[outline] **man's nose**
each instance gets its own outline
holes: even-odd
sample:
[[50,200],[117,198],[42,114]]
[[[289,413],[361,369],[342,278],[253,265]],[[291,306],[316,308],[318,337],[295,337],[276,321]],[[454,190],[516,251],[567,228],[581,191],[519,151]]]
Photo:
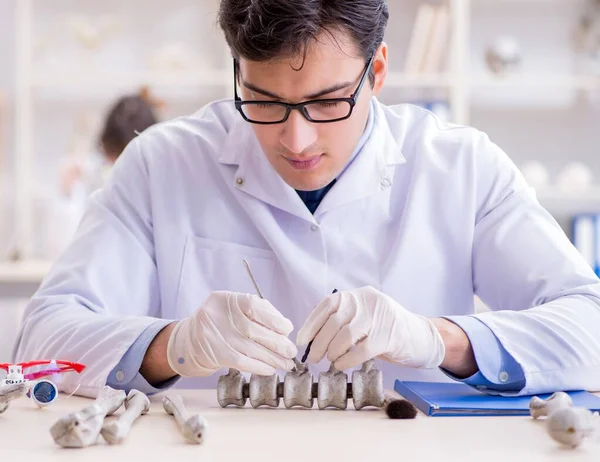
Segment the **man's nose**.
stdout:
[[302,153],[305,149],[313,144],[317,141],[317,131],[314,123],[309,122],[299,111],[292,111],[287,120],[283,125],[283,130],[280,141],[283,146],[289,151],[296,154]]

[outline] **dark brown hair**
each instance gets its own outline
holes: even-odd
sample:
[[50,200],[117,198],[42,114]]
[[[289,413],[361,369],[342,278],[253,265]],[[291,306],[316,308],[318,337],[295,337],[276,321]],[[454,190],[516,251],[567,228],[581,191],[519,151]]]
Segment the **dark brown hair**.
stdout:
[[365,61],[376,51],[383,39],[389,16],[387,0],[221,0],[218,18],[219,23],[234,58],[244,58],[251,61],[266,61],[281,57],[306,56],[308,47],[322,31],[334,37],[334,32],[343,31],[349,34],[357,46]]
[[139,133],[157,122],[152,103],[146,90],[142,90],[139,94],[125,96],[119,99],[110,109],[104,123],[100,138],[101,147],[106,154],[112,157],[118,157],[122,152],[130,141]]

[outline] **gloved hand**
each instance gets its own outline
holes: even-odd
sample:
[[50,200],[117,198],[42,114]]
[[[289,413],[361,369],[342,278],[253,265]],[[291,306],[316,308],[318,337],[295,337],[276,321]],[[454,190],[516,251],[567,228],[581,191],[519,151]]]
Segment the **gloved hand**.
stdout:
[[182,377],[211,375],[221,368],[234,368],[244,372],[266,375],[274,374],[276,369],[289,371],[295,366],[292,360],[297,354],[297,348],[288,336],[293,329],[292,323],[282,315],[267,301],[255,295],[221,291],[212,293],[198,310],[188,318],[178,322],[170,336],[167,348],[168,363],[173,370]]
[[335,293],[329,296],[319,303],[297,334],[297,345],[305,345],[314,339],[307,361],[315,363],[321,361],[326,354],[328,359],[339,370],[355,367],[370,359],[378,358],[407,367],[424,368],[435,368],[441,364],[445,355],[445,346],[441,336],[429,318],[411,313],[390,297],[371,287],[364,287],[355,290]]

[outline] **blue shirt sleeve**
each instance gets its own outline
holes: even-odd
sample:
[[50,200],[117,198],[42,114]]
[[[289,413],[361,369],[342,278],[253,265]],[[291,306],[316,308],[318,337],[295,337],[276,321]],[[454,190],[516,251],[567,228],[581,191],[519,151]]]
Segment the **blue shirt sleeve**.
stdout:
[[131,389],[136,389],[149,396],[156,393],[163,391],[173,386],[181,377],[177,376],[162,383],[155,387],[149,384],[139,371],[144,357],[149,346],[158,333],[172,321],[168,320],[160,320],[145,329],[127,351],[108,376],[106,384],[112,388],[126,391],[128,394]]
[[479,371],[465,379],[459,379],[448,371],[441,368],[444,373],[455,380],[465,383],[487,393],[500,392],[505,393],[518,392],[524,387],[526,382],[523,370],[519,363],[508,353],[491,329],[477,318],[472,316],[449,316],[445,318],[461,327],[465,332],[471,343]]

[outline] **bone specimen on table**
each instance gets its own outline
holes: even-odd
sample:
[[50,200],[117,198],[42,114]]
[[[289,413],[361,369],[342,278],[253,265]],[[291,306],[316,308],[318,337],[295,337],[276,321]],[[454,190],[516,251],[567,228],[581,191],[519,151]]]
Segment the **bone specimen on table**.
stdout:
[[104,422],[105,417],[114,414],[122,405],[126,398],[126,393],[122,390],[116,390],[106,386],[101,391],[94,402],[88,406],[77,412],[69,414],[60,419],[52,425],[50,432],[55,442],[62,447],[71,448],[80,448],[90,446],[96,443]]
[[185,440],[190,443],[197,444],[201,444],[205,438],[208,425],[206,420],[198,414],[190,414],[186,408],[182,397],[178,395],[174,395],[172,396],[168,396],[163,399],[163,407],[167,414],[174,416],[177,424]]
[[297,406],[307,408],[312,408],[314,403],[313,388],[313,376],[309,371],[307,366],[297,361],[296,366],[291,372],[287,372],[284,378],[283,393],[284,404],[287,409]]
[[234,405],[240,407],[244,406],[248,397],[248,387],[245,377],[237,369],[230,368],[227,374],[219,377],[217,387],[217,396],[220,407],[226,407],[230,405]]
[[6,411],[9,406],[11,401],[18,399],[26,395],[30,385],[28,382],[23,382],[21,383],[11,384],[0,387],[0,414]]
[[331,407],[345,410],[347,407],[348,395],[347,374],[342,371],[338,371],[332,363],[328,371],[319,373],[317,398],[319,410],[325,409]]
[[590,437],[598,431],[598,414],[593,414],[587,409],[579,407],[569,407],[571,406],[558,409],[549,415],[546,424],[546,429],[549,435],[556,441],[570,448],[574,448],[580,445],[585,439]]
[[248,384],[240,371],[233,369],[229,369],[228,373],[219,377],[217,388],[217,395],[219,406],[224,407],[232,405],[239,407],[244,407],[249,397],[253,409],[261,406],[278,407],[281,397],[287,409],[295,407],[312,408],[316,398],[319,409],[334,408],[346,410],[348,399],[353,399],[355,409],[359,410],[368,406],[380,408],[385,408],[388,403],[384,394],[382,372],[377,369],[374,360],[365,361],[360,370],[353,371],[351,384],[347,382],[348,376],[342,371],[338,371],[332,364],[327,372],[320,373],[317,383],[313,382],[313,376],[305,364],[295,360],[296,365],[292,371],[286,373],[282,383],[276,374],[265,376],[253,374]]
[[530,401],[529,407],[531,416],[535,419],[544,416],[548,416],[556,410],[566,407],[570,407],[573,405],[571,397],[567,393],[561,392],[555,392],[545,400],[534,395]]
[[353,371],[352,376],[352,396],[354,407],[358,410],[368,406],[379,407],[383,407],[385,403],[385,399],[383,383],[383,375],[381,371],[376,369],[374,360],[370,360],[365,362],[360,370]]
[[120,415],[118,419],[111,422],[105,422],[101,430],[102,437],[110,444],[120,444],[128,435],[135,420],[141,416],[149,412],[150,402],[147,396],[138,390],[132,389],[127,396],[125,403],[126,411]]
[[277,374],[267,376],[263,376],[255,374],[252,374],[249,385],[249,396],[252,407],[257,408],[261,406],[278,407],[280,398],[278,392],[279,379]]

